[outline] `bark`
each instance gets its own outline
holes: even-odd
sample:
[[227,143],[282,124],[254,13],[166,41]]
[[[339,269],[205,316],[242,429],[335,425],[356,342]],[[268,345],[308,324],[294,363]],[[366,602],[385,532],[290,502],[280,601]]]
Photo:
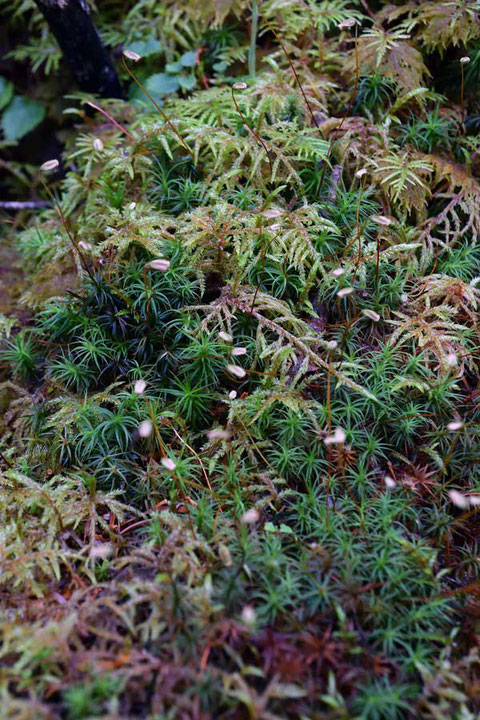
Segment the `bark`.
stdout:
[[80,89],[85,92],[94,93],[104,97],[124,97],[123,91],[111,60],[101,40],[97,30],[92,20],[87,0],[34,0],[45,18],[60,47]]

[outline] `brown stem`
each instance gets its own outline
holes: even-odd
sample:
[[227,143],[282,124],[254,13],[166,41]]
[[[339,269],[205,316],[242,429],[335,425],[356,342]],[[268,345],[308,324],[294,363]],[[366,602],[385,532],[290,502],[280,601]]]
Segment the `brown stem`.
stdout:
[[99,112],[112,122],[115,126],[125,133],[130,140],[134,141],[135,137],[124,127],[113,118],[110,114],[95,103],[91,101],[87,101],[87,105],[93,108]]
[[274,35],[282,50],[291,68],[298,86],[304,99],[313,122],[318,129],[319,125],[303,87],[293,63],[293,62],[286,49],[283,43],[278,34],[268,20],[264,18],[265,22]]
[[359,76],[358,42],[358,25],[355,25],[355,84],[346,110],[338,127],[334,132],[328,149],[324,164],[320,181],[319,194],[321,192],[325,175],[327,164],[327,162],[333,148],[333,144],[336,139],[336,134],[341,130],[356,97],[358,88]]
[[272,176],[273,173],[273,169],[268,148],[263,140],[253,127],[249,123],[243,114],[236,100],[234,91],[234,87],[232,85],[232,95],[233,101],[238,112],[243,122],[257,140],[262,146],[265,152],[270,168],[270,172]]
[[70,230],[60,205],[55,197],[45,182],[41,180],[43,186],[50,198],[51,198],[60,217],[61,222],[72,245],[78,254],[83,268],[88,274],[92,281],[95,280],[74,236]]
[[154,106],[177,137],[184,148],[188,151],[194,161],[194,153],[177,130],[161,107],[158,104],[146,89],[142,83],[128,66],[123,56],[122,62],[127,72],[148,98],[152,102]]

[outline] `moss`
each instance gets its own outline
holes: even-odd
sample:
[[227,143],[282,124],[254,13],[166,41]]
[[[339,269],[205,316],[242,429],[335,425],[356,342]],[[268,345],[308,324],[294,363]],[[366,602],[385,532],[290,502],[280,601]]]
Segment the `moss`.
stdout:
[[[27,717],[52,717],[331,718],[394,719],[473,717],[479,709],[473,678],[478,664],[474,593],[478,579],[479,407],[478,254],[480,182],[476,168],[478,141],[463,118],[473,112],[478,90],[465,72],[462,97],[442,97],[443,65],[430,77],[433,58],[459,58],[478,43],[478,10],[467,5],[452,19],[452,3],[384,4],[371,15],[348,3],[264,3],[260,9],[256,78],[247,77],[249,3],[234,3],[225,17],[207,3],[156,3],[145,0],[122,19],[112,10],[100,10],[112,44],[122,39],[154,50],[131,69],[162,95],[162,113],[137,100],[104,102],[106,112],[71,132],[64,153],[66,176],[51,183],[60,207],[43,209],[14,237],[26,276],[21,299],[32,314],[27,323],[2,324],[3,438],[0,494],[5,592],[16,616],[0,619],[6,649],[4,707]],[[450,18],[448,34],[433,38],[427,22],[442,23],[439,5]],[[164,94],[165,75],[175,92]]]

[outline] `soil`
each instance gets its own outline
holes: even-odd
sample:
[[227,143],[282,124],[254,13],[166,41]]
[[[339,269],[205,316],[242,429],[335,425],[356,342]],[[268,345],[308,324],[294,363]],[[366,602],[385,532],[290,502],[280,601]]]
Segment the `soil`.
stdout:
[[5,238],[0,238],[0,313],[8,316],[15,315],[23,324],[29,320],[31,313],[27,309],[22,307],[19,301],[24,287],[24,274],[21,267],[21,261],[15,249],[11,244],[6,242]]

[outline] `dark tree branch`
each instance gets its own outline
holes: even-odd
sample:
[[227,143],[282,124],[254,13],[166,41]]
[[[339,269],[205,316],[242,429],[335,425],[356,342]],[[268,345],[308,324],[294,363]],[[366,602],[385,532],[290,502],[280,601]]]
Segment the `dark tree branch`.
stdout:
[[13,210],[35,209],[50,206],[50,203],[43,201],[0,201],[0,209]]
[[114,67],[92,20],[87,0],[34,0],[45,18],[60,47],[80,89],[85,92],[94,93],[104,97],[125,97]]

